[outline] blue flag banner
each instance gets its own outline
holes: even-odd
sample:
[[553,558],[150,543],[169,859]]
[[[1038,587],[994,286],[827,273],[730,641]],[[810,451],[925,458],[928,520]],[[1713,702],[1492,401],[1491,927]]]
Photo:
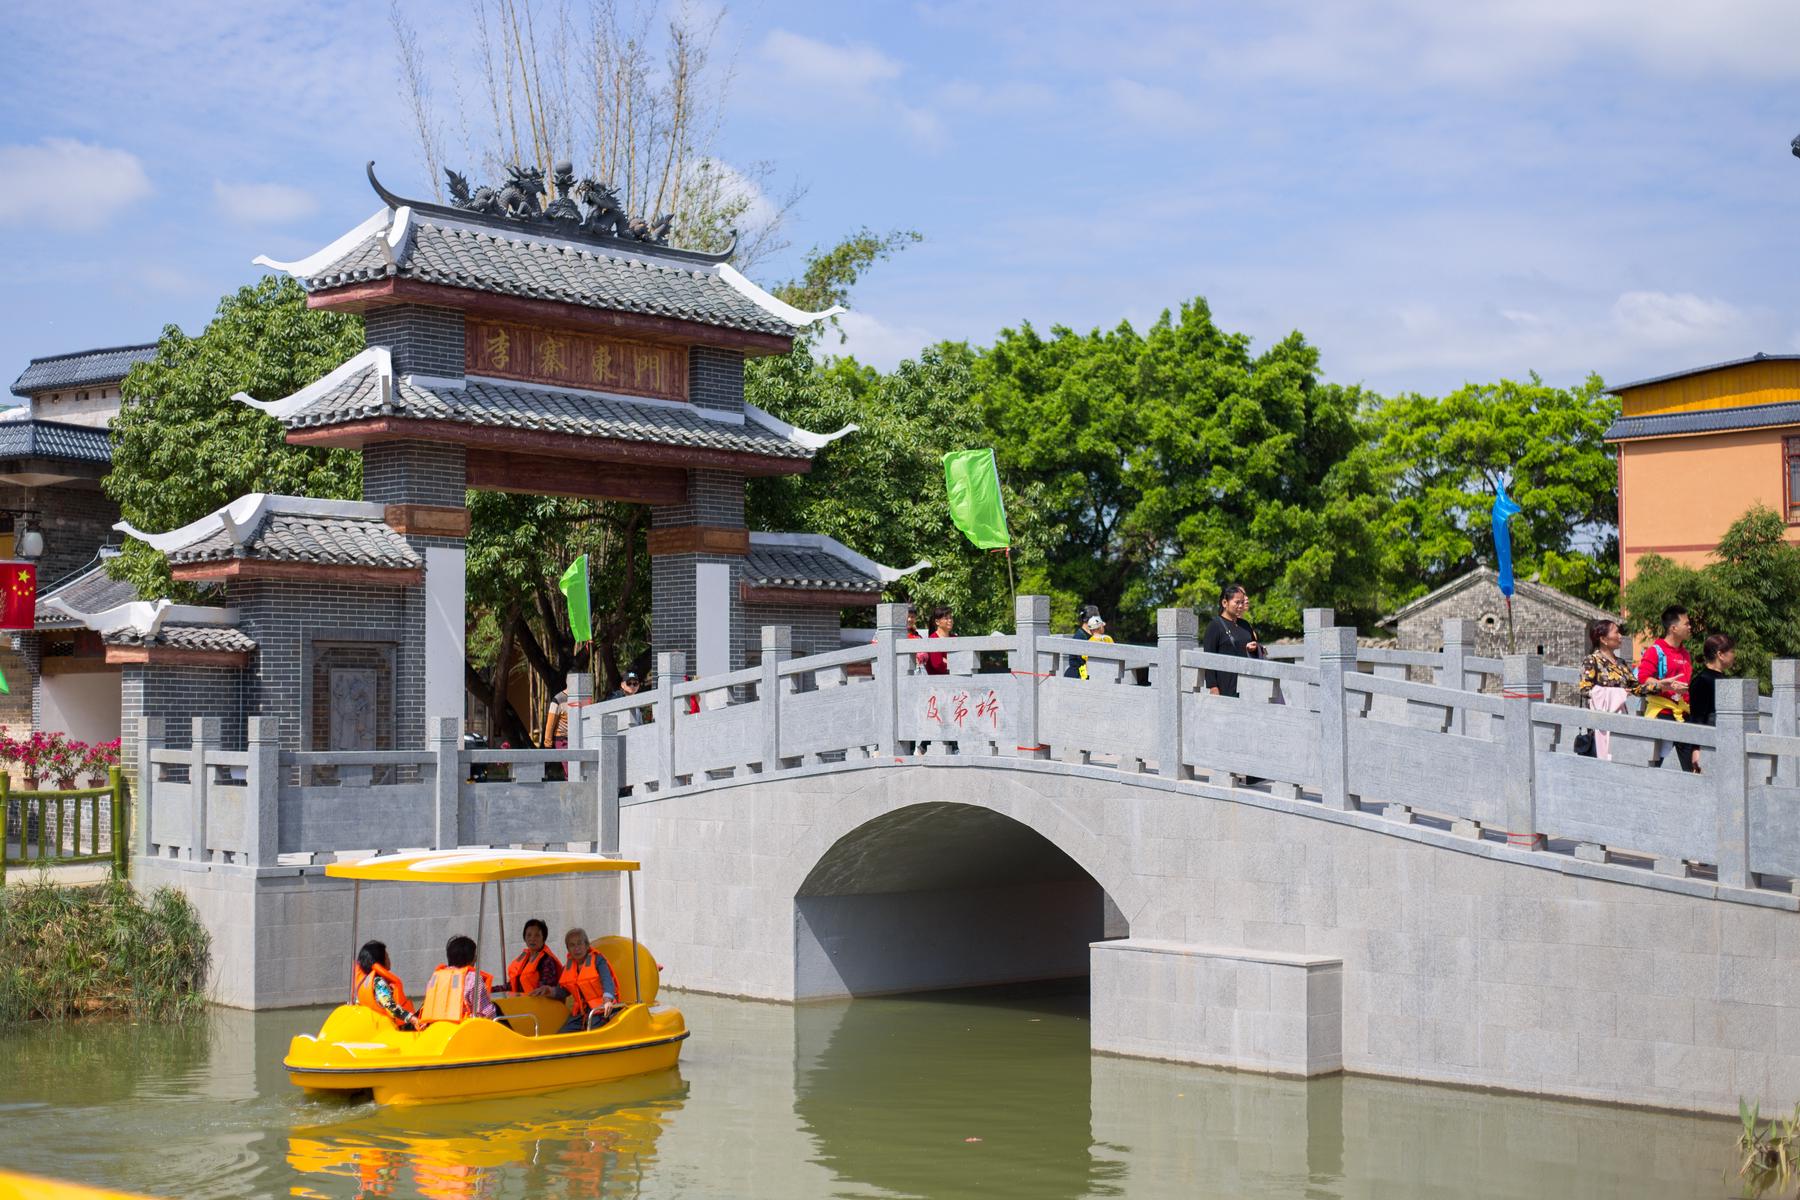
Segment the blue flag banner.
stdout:
[[1499,590],[1509,598],[1514,594],[1515,586],[1510,536],[1508,521],[1510,517],[1522,511],[1521,507],[1507,495],[1504,482],[1498,484],[1492,511],[1492,522]]

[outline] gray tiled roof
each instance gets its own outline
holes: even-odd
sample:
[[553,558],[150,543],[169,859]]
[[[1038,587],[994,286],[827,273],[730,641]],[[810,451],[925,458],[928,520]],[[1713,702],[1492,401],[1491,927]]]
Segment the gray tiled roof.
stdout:
[[1658,414],[1619,418],[1605,431],[1604,440],[1613,441],[1681,434],[1703,433],[1800,424],[1800,402],[1779,403],[1678,413]]
[[137,600],[136,588],[128,582],[111,578],[106,569],[107,559],[103,559],[76,575],[60,582],[38,596],[34,625],[40,628],[78,628],[81,622],[60,611],[47,609],[47,601],[59,598],[76,610],[85,613],[96,613]]
[[350,378],[286,420],[288,427],[322,426],[383,416],[433,420],[488,427],[510,427],[617,440],[695,447],[786,458],[809,459],[813,451],[750,419],[741,425],[706,418],[683,406],[635,403],[596,395],[535,389],[529,386],[469,381],[464,388],[426,387],[405,376],[395,380],[390,406],[383,408],[376,367],[372,367]]
[[752,586],[761,587],[880,593],[884,586],[881,581],[849,563],[822,549],[759,545],[752,541],[746,564],[746,579]]
[[276,510],[265,514],[256,528],[241,547],[234,543],[228,530],[221,529],[192,544],[167,553],[168,562],[175,564],[225,560],[237,557],[265,560],[396,568],[417,568],[423,561],[398,533],[377,518],[310,515]]
[[244,652],[256,649],[256,642],[247,634],[238,629],[225,626],[191,625],[165,625],[152,638],[146,638],[142,631],[131,629],[120,630],[105,636],[105,644],[135,646],[152,645],[212,651]]
[[121,381],[134,364],[155,358],[156,343],[141,345],[97,349],[32,359],[12,386],[12,392],[22,397],[47,391]]
[[0,458],[32,458],[109,464],[112,458],[108,433],[106,429],[44,420],[16,420],[0,422]]
[[299,281],[308,292],[394,276],[447,286],[692,321],[712,326],[791,336],[796,328],[740,294],[713,269],[645,255],[638,257],[506,236],[487,231],[420,221],[413,228],[402,259],[391,267],[381,245],[386,233],[376,232],[338,260]]

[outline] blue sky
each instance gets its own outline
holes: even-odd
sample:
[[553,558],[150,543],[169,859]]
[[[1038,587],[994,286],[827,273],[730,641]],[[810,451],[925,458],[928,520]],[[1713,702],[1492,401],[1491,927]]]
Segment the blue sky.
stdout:
[[[884,367],[939,337],[988,341],[1002,326],[1139,324],[1197,294],[1261,345],[1298,327],[1321,349],[1328,376],[1386,391],[1439,389],[1534,370],[1560,384],[1597,370],[1613,383],[1747,353],[1800,351],[1793,287],[1800,166],[1785,147],[1800,126],[1800,6],[1789,0],[1719,0],[1711,5],[1575,0],[1447,4],[1439,0],[1265,0],[1262,4],[868,3],[738,3],[726,13],[716,50],[733,65],[732,104],[716,150],[728,163],[772,162],[775,182],[807,188],[787,231],[795,249],[757,268],[766,281],[791,272],[800,250],[860,227],[919,229],[927,239],[877,270],[856,293],[848,349]],[[380,2],[72,0],[55,5],[11,5],[0,21],[0,249],[4,249],[0,369],[10,380],[32,355],[153,338],[166,322],[197,333],[222,293],[255,277],[254,254],[290,258],[319,247],[376,209],[361,172],[370,157],[397,191],[425,193]],[[465,54],[466,3],[401,0],[437,55]]]

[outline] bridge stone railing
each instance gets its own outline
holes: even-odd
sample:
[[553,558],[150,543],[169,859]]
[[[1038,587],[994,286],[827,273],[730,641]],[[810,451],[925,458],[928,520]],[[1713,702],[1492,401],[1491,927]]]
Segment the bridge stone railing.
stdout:
[[[1015,635],[908,640],[902,605],[882,605],[867,644],[795,659],[788,629],[765,627],[759,665],[688,682],[682,655],[658,655],[655,689],[593,704],[575,676],[568,750],[463,750],[459,721],[438,721],[432,744],[419,750],[350,753],[281,751],[274,718],[252,718],[245,751],[222,751],[217,720],[196,719],[191,749],[166,749],[159,722],[148,723],[140,752],[140,854],[259,867],[315,860],[340,852],[455,845],[617,846],[621,808],[782,772],[948,759],[1051,760],[1079,771],[1155,776],[1181,787],[1221,787],[1252,776],[1278,796],[1543,852],[1621,863],[1734,888],[1787,890],[1800,868],[1800,662],[1777,662],[1773,701],[1760,707],[1750,680],[1721,684],[1716,727],[1688,727],[1547,702],[1545,666],[1533,655],[1486,661],[1472,655],[1473,623],[1448,621],[1441,653],[1358,649],[1354,630],[1333,625],[1329,610],[1310,610],[1298,658],[1247,660],[1201,653],[1194,611],[1161,610],[1155,645],[1097,643],[1050,635],[1045,597],[1020,597]],[[1676,737],[1700,749],[1704,775],[1650,766]],[[1575,735],[1595,728],[1610,733],[1611,762],[1574,755]],[[1210,694],[1201,684],[1207,669],[1237,675],[1237,697]],[[944,653],[950,673],[926,674],[922,655]],[[1499,693],[1481,691],[1491,664],[1503,672]],[[1075,658],[1086,658],[1088,679],[1065,675]]]

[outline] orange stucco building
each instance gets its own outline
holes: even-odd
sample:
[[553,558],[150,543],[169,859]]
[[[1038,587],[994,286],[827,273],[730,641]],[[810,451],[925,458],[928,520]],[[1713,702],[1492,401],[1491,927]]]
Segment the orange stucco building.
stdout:
[[1639,556],[1655,552],[1687,565],[1702,566],[1730,524],[1755,504],[1764,504],[1786,516],[1789,541],[1800,542],[1800,355],[1760,355],[1643,380],[1611,389],[1622,401],[1622,414],[1604,436],[1617,447],[1622,583],[1631,580]]

